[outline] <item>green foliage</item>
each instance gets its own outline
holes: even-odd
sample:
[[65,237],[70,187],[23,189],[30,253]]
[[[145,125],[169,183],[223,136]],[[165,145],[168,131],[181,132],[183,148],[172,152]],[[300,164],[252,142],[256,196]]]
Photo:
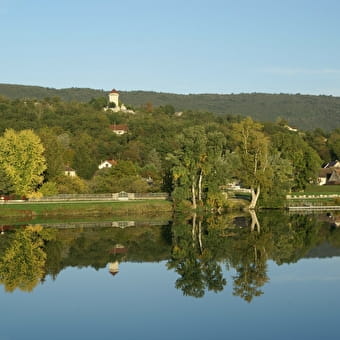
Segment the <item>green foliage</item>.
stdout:
[[340,159],[340,129],[338,128],[331,133],[329,138],[328,140],[328,144],[331,150],[331,152],[334,160],[335,159]]
[[[0,97],[0,132],[8,128],[23,129],[32,128],[40,138],[44,148],[44,155],[47,167],[43,173],[45,182],[54,181],[62,174],[66,166],[72,167],[80,178],[91,181],[90,191],[102,192],[115,190],[162,191],[173,192],[174,200],[193,200],[193,188],[196,201],[201,205],[207,202],[208,197],[218,197],[220,189],[233,177],[248,186],[255,177],[264,189],[261,199],[264,205],[274,201],[269,198],[275,195],[275,202],[280,202],[284,191],[292,188],[299,190],[314,179],[321,162],[317,155],[318,152],[326,162],[337,156],[338,130],[328,133],[318,130],[305,134],[289,131],[284,120],[273,123],[260,124],[253,121],[249,126],[252,157],[261,156],[256,161],[268,165],[253,178],[250,172],[246,175],[245,168],[251,168],[251,161],[241,156],[241,142],[238,127],[245,121],[238,116],[227,115],[218,116],[208,112],[194,110],[186,111],[180,116],[173,114],[175,105],[177,110],[182,110],[181,101],[189,98],[193,103],[199,96],[177,96],[178,102],[171,102],[172,95],[159,94],[160,99],[152,100],[153,104],[137,110],[136,114],[104,112],[102,108],[106,94],[101,91],[96,97],[93,93],[88,99],[82,102],[70,101],[66,103],[53,95],[44,95],[41,100],[32,99],[12,100]],[[132,179],[122,171],[121,176],[114,174],[114,179],[97,173],[97,168],[101,161],[107,159],[132,162],[137,172]],[[15,192],[12,181],[0,176],[0,191],[5,194]],[[121,136],[115,135],[110,128],[110,124],[128,124],[128,133]],[[124,103],[142,98],[146,93],[130,93],[122,92],[121,96]],[[247,95],[230,96],[236,104],[239,98],[246,102]],[[226,98],[203,95],[206,100]],[[221,199],[208,199],[215,204],[222,204]],[[183,156],[191,153],[191,163]],[[242,167],[244,171],[233,171]],[[262,149],[262,153],[254,152]]]
[[68,176],[62,175],[55,178],[56,186],[57,184],[57,189],[59,194],[79,194],[88,193],[89,189],[88,190],[88,185],[85,180],[82,179],[77,176],[71,177],[73,176]]
[[44,197],[49,196],[53,196],[58,194],[58,187],[56,183],[51,181],[44,183],[43,184],[39,190],[39,193]]
[[321,160],[316,151],[307,144],[300,135],[286,131],[282,131],[272,135],[271,138],[273,147],[279,151],[282,158],[289,160],[293,168],[294,177],[292,186],[294,190],[303,190],[308,183],[315,182],[319,170],[321,166]]
[[38,130],[38,134],[44,146],[44,155],[47,164],[47,168],[44,173],[45,177],[45,180],[52,180],[63,173],[66,164],[69,164],[73,156],[73,152],[70,148],[69,135],[60,133],[59,129],[48,128],[46,127]]
[[145,179],[143,179],[139,176],[137,167],[130,161],[122,161],[124,160],[118,162],[118,164],[110,168],[108,168],[97,171],[90,183],[90,187],[92,192],[99,193],[105,193],[110,192],[112,193],[124,191],[127,192],[135,192],[139,193],[144,192],[148,192],[150,188]]
[[38,185],[42,183],[43,179],[42,173],[46,168],[46,162],[43,155],[44,149],[39,137],[32,130],[24,130],[17,132],[9,128],[0,139],[0,167],[2,168],[10,182],[16,194],[21,195],[26,195],[34,191]]
[[171,170],[174,190],[173,195],[175,202],[180,201],[180,199],[190,199],[195,210],[197,202],[201,205],[208,202],[215,204],[221,203],[221,195],[219,200],[211,200],[207,201],[207,195],[211,193],[215,193],[219,190],[219,186],[225,183],[228,173],[224,171],[218,171],[222,169],[225,170],[225,138],[222,133],[216,131],[212,132],[206,132],[203,126],[197,126],[185,129],[182,134],[178,135],[176,140],[178,147],[173,153],[168,155],[168,159],[172,166]]

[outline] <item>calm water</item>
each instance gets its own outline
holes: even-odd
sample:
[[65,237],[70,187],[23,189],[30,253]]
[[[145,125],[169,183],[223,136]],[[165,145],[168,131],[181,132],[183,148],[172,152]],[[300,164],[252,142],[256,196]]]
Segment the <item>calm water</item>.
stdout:
[[153,221],[152,225],[140,222],[126,221],[122,223],[66,223],[11,227],[6,226],[0,240],[0,279],[1,285],[0,298],[1,304],[0,339],[196,339],[339,339],[338,321],[340,313],[340,229],[335,226],[336,219],[325,216],[292,216],[276,214],[258,216],[259,225],[252,226],[249,216],[231,216],[185,219],[178,218],[166,225]]

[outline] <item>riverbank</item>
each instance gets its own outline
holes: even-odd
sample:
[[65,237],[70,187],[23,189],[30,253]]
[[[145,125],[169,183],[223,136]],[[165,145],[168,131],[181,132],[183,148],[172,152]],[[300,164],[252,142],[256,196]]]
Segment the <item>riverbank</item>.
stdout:
[[154,216],[163,213],[173,213],[173,206],[170,201],[160,200],[150,200],[142,201],[112,202],[56,202],[50,203],[40,202],[33,203],[29,202],[12,204],[5,203],[0,205],[0,218],[16,217],[29,220],[37,216],[50,217],[81,217],[110,216],[124,216],[140,214],[141,215]]

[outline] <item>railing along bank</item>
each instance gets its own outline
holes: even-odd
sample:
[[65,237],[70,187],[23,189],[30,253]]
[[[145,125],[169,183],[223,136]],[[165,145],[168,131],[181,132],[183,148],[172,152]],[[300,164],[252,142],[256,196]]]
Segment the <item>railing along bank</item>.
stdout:
[[48,196],[39,198],[31,198],[27,200],[30,202],[46,202],[69,201],[118,201],[141,200],[154,200],[152,199],[161,200],[165,200],[169,199],[169,194],[165,193],[131,193],[121,192],[119,193],[92,194],[61,194],[52,196]]

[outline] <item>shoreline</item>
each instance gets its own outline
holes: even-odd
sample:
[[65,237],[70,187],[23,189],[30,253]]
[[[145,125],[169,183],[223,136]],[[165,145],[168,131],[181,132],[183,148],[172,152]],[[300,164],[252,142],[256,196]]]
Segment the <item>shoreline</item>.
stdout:
[[15,217],[19,218],[30,219],[40,216],[49,217],[74,217],[119,216],[135,214],[154,216],[160,213],[173,213],[173,207],[172,202],[164,200],[143,200],[139,201],[134,201],[120,202],[114,201],[94,201],[50,202],[8,202],[0,205],[0,219],[3,218]]

